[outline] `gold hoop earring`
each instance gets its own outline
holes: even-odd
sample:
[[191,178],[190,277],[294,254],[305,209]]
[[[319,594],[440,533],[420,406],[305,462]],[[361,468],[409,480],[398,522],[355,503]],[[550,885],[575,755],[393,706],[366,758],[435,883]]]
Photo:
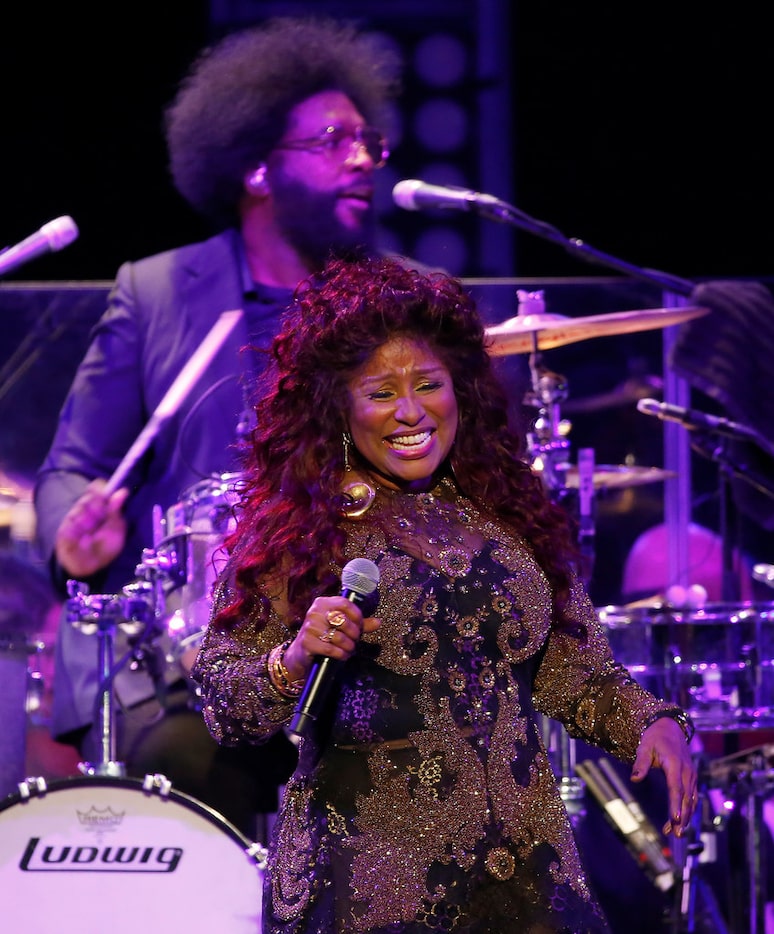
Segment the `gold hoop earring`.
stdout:
[[348,518],[358,518],[364,515],[374,502],[376,490],[369,482],[356,471],[352,469],[349,458],[349,449],[353,441],[346,431],[342,436],[343,448],[344,473],[341,486],[341,512]]

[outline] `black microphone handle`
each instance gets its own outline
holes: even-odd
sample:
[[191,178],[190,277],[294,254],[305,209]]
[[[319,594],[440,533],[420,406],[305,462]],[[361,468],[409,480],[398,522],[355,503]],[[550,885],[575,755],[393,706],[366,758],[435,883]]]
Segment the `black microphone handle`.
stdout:
[[310,730],[316,721],[327,697],[341,663],[340,661],[327,656],[320,656],[313,662],[302,693],[297,703],[294,714],[289,726],[289,730],[296,735],[303,736]]
[[[342,663],[327,656],[318,656],[313,663],[288,728],[295,735],[304,736],[318,718],[334,680]],[[364,597],[362,593],[344,587],[340,594],[352,603],[361,603]]]

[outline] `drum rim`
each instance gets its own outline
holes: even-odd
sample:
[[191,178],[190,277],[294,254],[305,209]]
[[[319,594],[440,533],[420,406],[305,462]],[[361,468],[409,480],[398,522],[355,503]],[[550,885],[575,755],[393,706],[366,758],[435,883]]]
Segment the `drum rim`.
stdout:
[[0,799],[0,814],[17,804],[28,804],[46,797],[51,793],[68,788],[95,786],[102,788],[114,787],[138,791],[147,797],[156,797],[163,801],[171,800],[207,819],[224,831],[237,843],[249,852],[256,842],[250,839],[217,810],[189,794],[172,787],[163,793],[157,788],[145,789],[144,779],[128,776],[95,776],[81,775],[71,777],[46,780],[46,791],[23,795],[20,790]]
[[198,501],[192,496],[196,492],[203,489],[210,490],[226,486],[226,492],[234,491],[233,485],[246,477],[244,471],[235,471],[218,474],[214,474],[196,481],[183,489],[180,498],[170,508],[194,501]]
[[770,615],[774,620],[774,601],[755,601],[721,602],[707,602],[703,607],[675,607],[656,603],[646,606],[607,605],[595,607],[595,612],[602,623],[616,626],[624,626],[633,623],[642,623],[659,624],[663,622],[692,623],[732,622],[732,617],[742,616],[741,622],[757,618],[765,619]]

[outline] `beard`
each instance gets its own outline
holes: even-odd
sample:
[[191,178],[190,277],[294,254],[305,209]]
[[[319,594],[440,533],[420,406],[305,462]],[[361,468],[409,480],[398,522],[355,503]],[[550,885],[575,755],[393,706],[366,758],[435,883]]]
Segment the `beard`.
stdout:
[[374,246],[376,224],[373,206],[363,213],[362,223],[358,226],[344,226],[336,216],[337,193],[317,191],[308,187],[301,181],[290,178],[279,169],[272,179],[272,190],[274,198],[276,222],[286,240],[303,258],[314,269],[322,268],[331,255],[345,255],[360,248],[370,249]]

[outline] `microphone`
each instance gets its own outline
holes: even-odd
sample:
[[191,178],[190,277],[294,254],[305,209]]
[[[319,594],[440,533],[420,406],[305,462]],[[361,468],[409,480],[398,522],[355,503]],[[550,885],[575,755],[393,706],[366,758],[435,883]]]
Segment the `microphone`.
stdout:
[[494,196],[455,186],[442,186],[430,184],[417,179],[406,179],[398,182],[393,189],[393,199],[397,206],[405,210],[444,209],[460,210],[489,215],[501,220],[511,212],[509,205]]
[[598,766],[592,759],[576,764],[575,769],[580,778],[584,781],[601,808],[609,824],[620,836],[637,863],[655,886],[664,893],[674,885],[674,869],[666,848],[662,845],[658,833],[644,814],[634,798],[611,767],[602,759]]
[[[304,736],[318,718],[337,671],[342,662],[327,656],[321,656],[315,660],[309,673],[302,693],[297,703],[289,729],[293,733],[299,736]],[[364,558],[357,558],[347,563],[342,571],[342,584],[341,595],[355,604],[361,604],[376,591],[380,578],[378,566],[373,562]]]
[[0,252],[0,276],[7,273],[47,252],[60,250],[72,243],[78,237],[79,231],[73,219],[69,216],[61,216],[45,224],[36,232],[19,243]]
[[637,408],[639,412],[656,417],[662,420],[677,422],[689,430],[704,431],[709,431],[747,440],[759,442],[759,436],[753,429],[725,418],[663,402],[646,398],[638,401]]
[[752,575],[755,580],[766,584],[770,587],[774,588],[774,564],[764,563],[756,563],[753,568]]

